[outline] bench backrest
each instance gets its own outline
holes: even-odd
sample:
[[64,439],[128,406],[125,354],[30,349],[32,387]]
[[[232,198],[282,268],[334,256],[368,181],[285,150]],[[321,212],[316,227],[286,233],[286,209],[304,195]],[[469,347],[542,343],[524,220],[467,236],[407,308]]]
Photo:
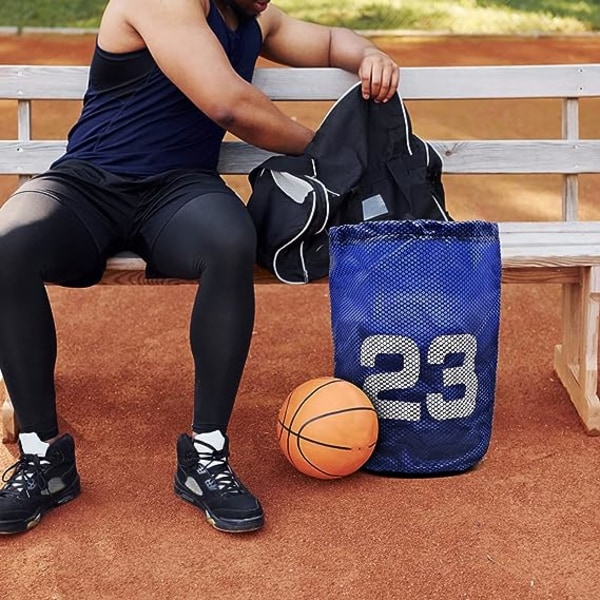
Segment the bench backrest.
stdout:
[[[578,194],[577,175],[585,173],[600,173],[600,140],[579,139],[579,100],[588,97],[600,97],[600,64],[561,65],[402,68],[401,93],[404,100],[432,100],[552,98],[562,100],[562,135],[559,139],[463,140],[430,140],[444,159],[445,173],[478,174],[554,173],[563,175],[563,220],[576,220],[578,215]],[[64,150],[65,141],[32,140],[32,102],[38,100],[81,100],[86,87],[89,68],[76,66],[37,66],[1,65],[0,70],[0,99],[17,100],[18,120],[17,140],[0,140],[0,175],[15,174],[26,177],[44,170]],[[333,101],[343,94],[356,80],[355,75],[336,69],[259,68],[255,74],[254,83],[275,101]],[[245,174],[266,158],[269,154],[240,141],[226,140],[223,146],[219,169],[222,174]]]

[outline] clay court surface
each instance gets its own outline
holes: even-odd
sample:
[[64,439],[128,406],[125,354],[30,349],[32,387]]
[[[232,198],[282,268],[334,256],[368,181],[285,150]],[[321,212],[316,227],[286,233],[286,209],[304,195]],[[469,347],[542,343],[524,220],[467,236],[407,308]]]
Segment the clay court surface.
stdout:
[[[600,597],[598,546],[600,538],[600,438],[587,436],[552,370],[553,346],[560,341],[560,290],[559,286],[504,285],[495,420],[491,444],[485,460],[472,472],[454,477],[417,479],[380,477],[361,472],[339,481],[312,480],[294,471],[279,452],[274,432],[278,408],[292,388],[311,377],[332,374],[332,348],[327,285],[291,286],[276,284],[257,286],[257,317],[252,348],[230,429],[233,466],[265,505],[266,528],[257,534],[231,536],[214,531],[195,508],[176,498],[172,491],[176,435],[190,427],[192,386],[187,324],[194,287],[97,287],[85,290],[51,289],[60,344],[57,380],[62,427],[75,436],[83,490],[79,499],[47,515],[40,526],[27,535],[0,538],[0,598],[11,599],[146,599],[259,600],[514,600],[525,599],[594,600]],[[600,38],[484,38],[380,40],[403,66],[598,62],[600,55]],[[409,106],[416,132],[430,140],[475,137],[544,137],[560,133],[561,103],[552,101],[506,102],[415,103]],[[445,177],[449,209],[456,218],[547,220],[561,217],[560,179],[552,177]],[[93,36],[45,37],[0,37],[1,63],[86,64],[93,49]],[[79,108],[71,104],[55,107],[42,103],[34,110],[35,137],[63,139]],[[582,217],[600,219],[599,178],[583,176],[580,184]],[[582,102],[582,137],[600,137],[599,102]],[[284,107],[304,122],[318,125],[327,107],[316,104]],[[0,137],[15,136],[15,105],[0,102]],[[18,452],[15,445],[0,446],[0,468],[11,465]],[[0,194],[5,197],[16,181],[0,179]],[[232,183],[244,194],[248,184],[240,177]]]

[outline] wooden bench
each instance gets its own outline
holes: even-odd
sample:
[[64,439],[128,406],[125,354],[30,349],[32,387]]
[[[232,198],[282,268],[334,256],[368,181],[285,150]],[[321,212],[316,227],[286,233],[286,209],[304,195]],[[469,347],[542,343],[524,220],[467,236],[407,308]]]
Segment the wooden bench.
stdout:
[[[559,174],[563,177],[562,219],[550,222],[503,222],[499,223],[504,283],[563,284],[562,338],[554,349],[554,367],[577,411],[587,432],[600,434],[600,402],[598,396],[598,346],[600,287],[600,221],[578,220],[578,175],[600,172],[600,139],[579,139],[580,99],[600,96],[600,64],[576,65],[402,68],[401,92],[404,100],[515,99],[550,98],[562,102],[562,134],[553,139],[470,140],[431,141],[444,158],[446,174]],[[73,66],[5,66],[0,66],[0,100],[16,101],[17,139],[0,141],[0,175],[18,175],[23,179],[42,171],[64,150],[65,141],[32,140],[32,104],[40,100],[80,100],[85,90],[88,68]],[[353,75],[335,69],[260,68],[256,73],[254,83],[275,101],[333,101],[357,80]],[[191,283],[174,280],[145,280],[144,263],[137,255],[123,253],[110,259],[102,284],[168,284]],[[244,174],[267,157],[268,153],[238,141],[225,138],[220,161],[220,172],[225,175]],[[11,401],[3,388],[3,441],[14,441],[18,432]],[[274,282],[273,277],[257,268],[255,283]]]

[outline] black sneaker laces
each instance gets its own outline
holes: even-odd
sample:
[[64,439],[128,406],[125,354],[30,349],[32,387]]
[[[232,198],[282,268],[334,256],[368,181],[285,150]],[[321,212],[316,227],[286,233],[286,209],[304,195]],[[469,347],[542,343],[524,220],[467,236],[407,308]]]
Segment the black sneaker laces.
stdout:
[[[194,441],[195,447],[197,452],[199,461],[207,470],[214,479],[220,492],[224,494],[244,494],[243,487],[232,470],[228,462],[225,449],[218,451],[207,444],[200,441]],[[198,444],[206,445],[207,451],[198,450]]]
[[[29,498],[30,494],[30,490],[38,487],[40,480],[44,479],[43,472],[43,468],[51,463],[47,460],[34,454],[23,454],[16,462],[5,470],[2,476],[2,482],[7,483],[0,491],[0,496],[21,495],[24,491]],[[8,475],[12,470],[12,475]]]

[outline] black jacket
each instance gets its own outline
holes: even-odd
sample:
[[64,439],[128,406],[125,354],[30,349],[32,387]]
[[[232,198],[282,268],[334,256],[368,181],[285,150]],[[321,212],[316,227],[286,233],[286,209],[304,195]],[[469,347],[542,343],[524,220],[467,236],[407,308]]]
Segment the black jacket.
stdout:
[[411,122],[406,108],[397,94],[385,104],[362,99],[360,84],[355,84],[329,111],[303,155],[299,156],[273,156],[251,171],[249,178],[252,188],[248,209],[255,224],[258,236],[257,262],[286,283],[305,283],[329,275],[329,244],[327,231],[330,226],[380,219],[424,219],[451,220],[445,209],[445,196],[441,178],[443,161],[431,146],[413,134]]

